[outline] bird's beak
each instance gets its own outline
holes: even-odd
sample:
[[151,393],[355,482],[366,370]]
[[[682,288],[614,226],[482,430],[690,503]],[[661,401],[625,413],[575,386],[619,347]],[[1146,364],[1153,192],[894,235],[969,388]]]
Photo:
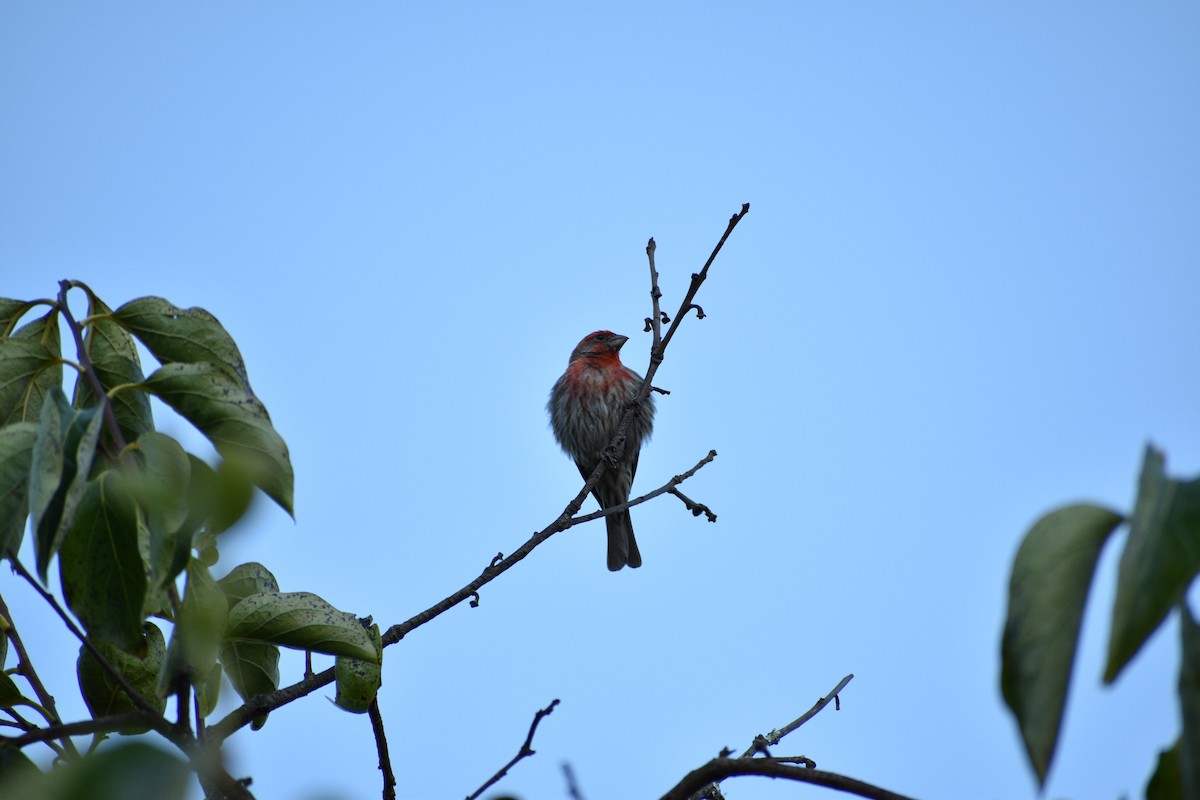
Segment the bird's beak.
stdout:
[[629,337],[622,335],[614,335],[612,342],[612,346],[614,350],[619,351],[626,342],[627,342]]

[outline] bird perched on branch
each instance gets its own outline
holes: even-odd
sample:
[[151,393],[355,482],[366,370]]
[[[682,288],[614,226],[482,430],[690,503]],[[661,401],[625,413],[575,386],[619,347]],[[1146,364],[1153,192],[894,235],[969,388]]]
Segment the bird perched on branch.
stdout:
[[[634,402],[643,378],[620,362],[619,351],[629,338],[609,331],[597,331],[583,338],[571,354],[567,369],[553,386],[547,406],[554,436],[564,451],[572,457],[585,480],[591,475],[616,435],[625,411]],[[593,494],[603,509],[628,502],[642,443],[650,438],[655,410],[653,399],[647,396],[638,406],[627,428],[623,456],[608,467],[593,490]],[[640,568],[642,561],[633,532],[629,509],[606,517],[608,541],[607,562],[609,570],[616,571],[625,566]]]

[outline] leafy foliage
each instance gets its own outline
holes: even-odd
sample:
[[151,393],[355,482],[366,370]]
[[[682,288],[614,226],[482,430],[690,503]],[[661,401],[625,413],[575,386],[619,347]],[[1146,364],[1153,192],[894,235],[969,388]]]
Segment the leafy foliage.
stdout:
[[[1144,457],[1135,504],[1120,560],[1104,681],[1113,682],[1174,608],[1179,608],[1183,652],[1178,692],[1184,729],[1176,745],[1162,752],[1145,794],[1156,800],[1178,800],[1200,796],[1200,631],[1187,607],[1186,592],[1200,570],[1200,478],[1185,481],[1166,477],[1162,453],[1149,446]],[[1101,549],[1116,528],[1126,521],[1120,514],[1096,506],[1078,505],[1055,510],[1037,521],[1024,538],[1013,565],[1002,651],[1002,688],[1005,700],[1014,714],[1039,784],[1044,784],[1059,735],[1083,610]]]
[[[378,631],[309,592],[282,592],[272,573],[260,564],[241,564],[218,582],[209,570],[217,561],[220,538],[247,510],[255,486],[292,514],[293,474],[287,447],[251,386],[240,351],[218,320],[204,309],[180,309],[160,297],[139,298],[112,310],[84,284],[63,281],[57,302],[0,299],[0,554],[29,576],[17,556],[28,519],[34,533],[34,571],[45,584],[56,557],[63,596],[87,637],[77,662],[78,687],[95,721],[96,738],[157,730],[187,754],[202,775],[212,759],[196,761],[197,740],[187,727],[161,718],[172,695],[204,716],[215,710],[224,674],[244,700],[276,690],[280,646],[334,654],[353,666],[355,684],[347,683],[347,697],[373,699],[382,653]],[[66,734],[41,736],[37,727],[16,716],[32,742],[57,739],[61,765],[45,776],[8,737],[0,737],[0,795],[56,798],[181,796],[187,772],[182,762],[144,744],[106,748],[83,760]],[[214,443],[221,461],[212,466],[154,427],[149,397],[158,397]],[[62,722],[26,689],[12,676],[0,671],[0,709],[24,705],[39,709],[51,729]],[[60,317],[80,349],[72,399],[64,394]],[[69,289],[82,288],[88,296],[88,315],[78,323],[65,305]],[[11,625],[0,597],[0,666],[6,666]],[[148,377],[142,372],[138,341],[161,363]],[[50,303],[49,312],[19,327],[33,307]]]

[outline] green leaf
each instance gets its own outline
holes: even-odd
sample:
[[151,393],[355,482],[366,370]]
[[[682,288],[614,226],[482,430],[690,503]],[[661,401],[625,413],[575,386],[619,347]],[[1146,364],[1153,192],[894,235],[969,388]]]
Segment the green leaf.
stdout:
[[1104,681],[1110,684],[1183,596],[1188,585],[1200,569],[1200,479],[1184,482],[1166,478],[1162,453],[1147,447],[1128,538],[1119,563],[1117,585]]
[[108,471],[88,484],[69,534],[63,543],[59,561],[63,592],[69,606],[83,624],[94,641],[112,644],[128,652],[139,653],[145,645],[142,635],[143,601],[147,586],[146,574],[138,548],[137,510],[116,472]]
[[378,657],[370,637],[355,616],[338,610],[316,595],[305,592],[284,593],[266,592],[247,597],[233,606],[229,613],[229,625],[226,635],[230,640],[240,639],[272,643],[292,648],[345,656],[371,661]]
[[[188,683],[204,689],[216,662],[226,623],[228,605],[224,595],[205,566],[196,560],[188,564],[186,588],[168,652],[168,668],[164,671],[161,689],[166,695],[178,692],[181,683]],[[207,685],[208,697],[212,699],[219,688],[219,681],[214,685]]]
[[376,696],[381,683],[382,646],[378,625],[372,624],[368,630],[376,649],[376,659],[372,661],[365,661],[342,656],[338,656],[335,663],[336,694],[334,702],[337,706],[351,713],[366,713]]
[[[16,552],[20,548],[28,514],[28,496],[33,450],[37,435],[37,425],[30,422],[19,422],[0,428],[0,559],[10,550]],[[4,662],[0,656],[0,666]]]
[[140,340],[161,363],[206,363],[217,365],[248,388],[249,384],[243,359],[233,339],[214,316],[202,308],[181,309],[160,297],[142,297],[124,304],[113,315]]
[[[279,678],[278,664],[280,655],[278,647],[272,644],[242,640],[226,640],[221,649],[220,658],[233,686],[243,700],[248,700],[256,695],[271,692],[278,688]],[[246,597],[264,592],[278,593],[279,587],[273,574],[264,565],[254,562],[249,562],[237,566],[227,575],[218,582],[231,608]],[[264,714],[254,720],[251,725],[254,730],[261,729],[268,716]]]
[[43,581],[51,558],[60,547],[69,530],[86,487],[101,430],[102,418],[99,407],[78,410],[71,407],[59,388],[49,392],[41,417],[31,468],[30,501],[37,541],[37,569]]
[[1124,520],[1120,514],[1091,505],[1071,505],[1051,512],[1036,522],[1024,538],[1014,561],[1009,590],[1007,619],[1003,637],[1001,685],[1005,701],[1015,715],[1030,759],[1040,784],[1044,783],[1055,749],[1075,655],[1084,606],[1101,549],[1114,529]]
[[1175,746],[1169,750],[1160,751],[1156,767],[1146,787],[1144,795],[1147,800],[1184,800],[1179,764],[1179,753],[1180,745],[1178,741]]
[[245,598],[255,594],[266,593],[279,593],[279,585],[274,575],[262,564],[255,562],[248,562],[237,566],[217,583],[226,595],[230,608]]
[[56,311],[52,312],[22,327],[9,337],[0,339],[0,425],[23,421],[32,421],[37,418],[50,390],[61,387],[63,378],[62,371],[61,346]]
[[20,689],[8,674],[0,671],[0,708],[10,709],[17,705],[29,703],[22,694]]
[[173,581],[186,567],[190,554],[193,531],[185,525],[189,514],[188,492],[191,481],[191,459],[179,444],[171,437],[149,430],[141,436],[132,448],[139,469],[130,478],[131,490],[145,518],[146,542],[144,556],[153,589],[161,589]]
[[[269,693],[277,689],[279,684],[279,667],[280,652],[278,646],[259,642],[228,640],[220,647],[220,659],[225,668],[225,672],[240,697],[244,700],[249,700],[256,695]],[[252,726],[254,730],[261,729],[267,718],[267,714],[262,714],[253,721]]]
[[186,763],[167,753],[143,743],[134,741],[107,748],[45,774],[28,770],[12,770],[15,774],[0,781],[0,796],[7,798],[36,798],[40,800],[185,800],[191,774]]
[[24,301],[7,298],[0,298],[0,339],[7,338],[19,319],[23,316],[36,304],[32,301]]
[[218,705],[221,686],[222,666],[221,662],[214,662],[204,679],[196,682],[196,692],[199,705],[199,712],[202,717],[207,717],[213,713]]
[[293,473],[286,444],[273,427],[266,409],[249,390],[220,368],[207,363],[168,364],[156,371],[142,386],[157,396],[195,426],[210,440],[225,459],[248,471],[254,483],[291,515],[292,511]]
[[[61,507],[50,511],[63,480],[65,455],[65,429],[61,407],[65,400],[60,394],[47,396],[41,413],[32,454],[29,502],[34,531],[37,536],[37,557],[38,571],[44,581],[47,566],[55,550],[54,538],[61,516]],[[52,515],[49,522],[43,525],[43,520],[48,514]]]
[[[101,385],[106,391],[121,385],[143,383],[144,377],[136,345],[132,337],[121,325],[109,318],[113,313],[101,300],[89,291],[88,326],[85,333],[84,345]],[[153,430],[153,418],[148,395],[141,391],[123,391],[112,397],[113,409],[119,426],[127,442],[135,440],[148,431]],[[86,375],[78,374],[73,402],[77,408],[96,403],[95,394]]]
[[1184,797],[1200,797],[1200,630],[1185,601],[1181,601],[1179,605],[1181,613],[1181,666],[1179,682],[1179,692],[1183,730],[1178,746],[1179,773]]
[[[106,661],[117,670],[128,683],[161,714],[166,706],[166,698],[158,692],[158,682],[166,654],[166,646],[162,631],[156,626],[147,622],[143,628],[145,635],[145,655],[140,657],[106,644],[98,644],[97,648]],[[81,646],[77,663],[77,675],[81,691],[92,717],[96,718],[139,710],[138,706],[131,700],[117,681],[85,647]],[[148,728],[135,726],[118,731],[127,735],[145,732]]]
[[39,779],[42,774],[32,760],[25,756],[22,750],[14,747],[0,748],[0,796],[9,797],[21,797],[30,795],[18,795],[14,792],[10,793],[3,791],[5,787],[9,787],[19,781]]

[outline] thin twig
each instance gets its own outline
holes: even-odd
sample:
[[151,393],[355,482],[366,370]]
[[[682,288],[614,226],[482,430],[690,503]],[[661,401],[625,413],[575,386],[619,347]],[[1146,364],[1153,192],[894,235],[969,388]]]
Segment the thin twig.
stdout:
[[760,776],[784,779],[817,785],[850,793],[871,800],[912,800],[907,797],[856,779],[838,774],[780,762],[774,759],[758,758],[718,758],[710,761],[685,776],[679,783],[662,796],[662,800],[687,800],[706,787],[733,776]]
[[568,796],[573,800],[585,800],[578,786],[576,778],[572,767],[569,762],[562,762],[562,767],[567,785]]
[[126,443],[115,415],[112,404],[103,387],[85,346],[81,327],[75,319],[67,302],[67,293],[74,285],[73,281],[63,280],[59,282],[58,307],[65,319],[75,342],[80,365],[98,402],[102,405],[105,422],[119,453],[126,449]]
[[681,492],[676,488],[673,487],[667,491],[682,501],[687,509],[695,516],[705,515],[709,522],[716,522],[718,516],[706,505],[692,500]]
[[[854,674],[847,674],[828,694],[817,701],[812,708],[787,725],[780,729],[774,730],[764,736],[756,737],[756,743],[759,739],[768,746],[772,746],[776,744],[783,738],[804,724],[818,713],[831,702],[835,700],[848,683],[854,678]],[[743,757],[753,756],[757,749],[757,744],[752,744],[750,748],[744,753]]]
[[[62,720],[57,710],[54,697],[49,693],[40,679],[15,625],[10,611],[0,595],[0,612],[3,616],[7,627],[6,634],[13,644],[18,656],[18,672],[27,679],[37,696],[41,705],[53,725],[62,725]],[[72,757],[78,757],[79,753],[72,741],[64,734],[62,745]],[[11,558],[15,564],[15,554],[10,553]]]
[[546,708],[538,710],[535,715],[526,738],[516,756],[512,759],[473,793],[466,798],[466,800],[476,800],[483,792],[503,778],[514,765],[524,758],[536,755],[531,746],[536,730],[541,720],[550,714],[559,703],[559,699],[554,699]]
[[[773,730],[768,734],[755,736],[750,746],[739,758],[748,760],[761,753],[771,759],[767,747],[775,745],[786,736],[804,724],[822,710],[830,701],[835,699],[853,678],[854,674],[848,674],[825,696],[821,698],[806,712],[782,728]],[[716,781],[700,788],[691,795],[692,800],[708,796],[720,796]],[[816,764],[809,759],[800,757],[809,769],[814,768]],[[728,760],[727,755],[732,751],[722,750],[721,760]],[[772,759],[778,762],[789,761],[792,759]]]
[[[692,468],[686,472],[675,476],[665,484],[652,491],[623,503],[611,506],[589,514],[573,517],[571,521],[572,527],[589,521],[621,512],[667,493],[679,495],[675,487],[694,475],[698,470],[713,460],[717,455],[716,450],[710,450],[708,454],[703,458]],[[716,515],[709,512],[711,518],[714,522]]]
[[652,349],[661,343],[661,327],[663,316],[660,306],[661,291],[658,284],[658,273],[656,269],[655,260],[656,242],[651,236],[646,247],[646,253],[648,258],[651,281],[652,316],[647,319],[648,327],[653,333]]
[[383,785],[382,796],[383,800],[395,800],[396,796],[395,788],[396,782],[390,759],[384,728],[382,716],[378,704],[377,697],[370,702],[368,710],[377,747],[379,762],[379,768],[383,775]]
[[694,307],[702,314],[698,307],[693,304],[694,297],[707,276],[708,269],[714,261],[728,238],[742,218],[748,213],[750,208],[749,203],[744,203],[740,211],[731,217],[726,229],[700,272],[692,275],[692,282],[675,318],[664,337],[661,346],[663,351],[678,328],[688,310]]

